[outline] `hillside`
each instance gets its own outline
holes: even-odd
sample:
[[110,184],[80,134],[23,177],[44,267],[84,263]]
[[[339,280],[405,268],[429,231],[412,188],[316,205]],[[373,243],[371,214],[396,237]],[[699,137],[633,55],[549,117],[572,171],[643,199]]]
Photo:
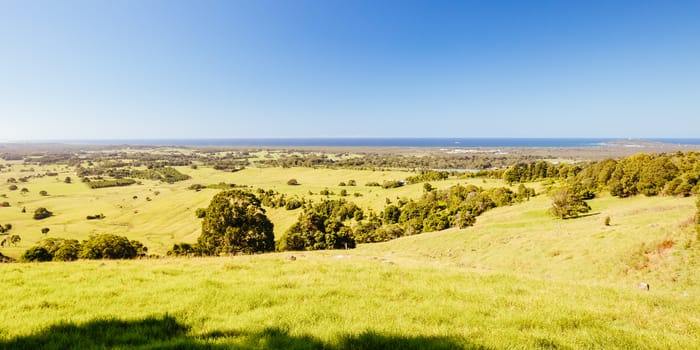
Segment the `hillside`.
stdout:
[[[603,198],[592,200],[592,215],[561,221],[547,215],[548,198],[539,196],[524,204],[494,209],[481,216],[474,227],[412,236],[384,243],[365,245],[353,250],[282,253],[224,258],[202,258],[0,265],[0,338],[0,349],[127,347],[131,348],[254,349],[351,349],[400,348],[415,349],[610,348],[689,349],[700,343],[700,306],[694,301],[700,290],[696,273],[699,261],[697,237],[688,220],[693,214],[692,199],[665,197]],[[648,292],[635,287],[641,280],[652,285]],[[611,227],[603,224],[605,216],[611,216]]]

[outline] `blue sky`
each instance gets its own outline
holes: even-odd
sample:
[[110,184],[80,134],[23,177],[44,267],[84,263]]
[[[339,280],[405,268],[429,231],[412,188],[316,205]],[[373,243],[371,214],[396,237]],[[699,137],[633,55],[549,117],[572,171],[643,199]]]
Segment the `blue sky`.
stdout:
[[151,1],[60,1],[0,0],[0,140],[39,139],[235,138],[272,137],[700,137],[700,1],[348,1],[327,0]]

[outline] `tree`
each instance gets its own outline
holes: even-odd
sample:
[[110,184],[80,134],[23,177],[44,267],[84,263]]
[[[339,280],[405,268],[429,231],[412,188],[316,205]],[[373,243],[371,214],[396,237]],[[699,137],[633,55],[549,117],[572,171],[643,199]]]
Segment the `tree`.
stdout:
[[273,225],[266,215],[258,198],[251,193],[238,190],[233,190],[220,193],[214,196],[206,211],[202,224],[202,232],[197,241],[203,255],[240,254],[250,254],[261,252],[273,251],[275,247]]
[[92,237],[82,243],[82,248],[79,255],[80,258],[89,259],[131,259],[137,257],[138,253],[137,249],[132,242],[125,237],[111,234],[100,234]]
[[552,198],[552,206],[550,209],[550,213],[554,216],[559,217],[563,219],[569,217],[576,217],[581,213],[589,212],[591,208],[576,191],[569,186],[566,186],[553,193]]
[[33,218],[36,220],[40,220],[51,216],[54,214],[43,207],[41,207],[35,210]]

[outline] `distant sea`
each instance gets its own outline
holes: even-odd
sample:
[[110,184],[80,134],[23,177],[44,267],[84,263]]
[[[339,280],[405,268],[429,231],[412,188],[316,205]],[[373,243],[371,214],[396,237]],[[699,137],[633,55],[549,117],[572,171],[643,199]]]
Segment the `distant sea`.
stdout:
[[[643,139],[585,138],[237,138],[229,139],[118,139],[96,140],[61,140],[41,141],[69,144],[110,145],[182,146],[250,146],[254,147],[275,146],[293,147],[298,146],[377,147],[435,147],[444,148],[501,147],[589,147],[602,146],[610,142],[660,142],[673,144],[694,145],[700,145],[700,139],[681,139],[665,138]],[[30,143],[37,143],[40,141],[33,141]]]

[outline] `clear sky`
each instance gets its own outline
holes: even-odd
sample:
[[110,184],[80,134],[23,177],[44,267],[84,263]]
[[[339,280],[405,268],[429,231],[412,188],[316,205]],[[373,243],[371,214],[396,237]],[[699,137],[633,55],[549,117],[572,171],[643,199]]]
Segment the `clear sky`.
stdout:
[[700,137],[700,1],[546,1],[500,1],[496,0],[426,1],[285,0],[173,1],[136,0],[102,1],[0,0],[0,140],[37,139],[92,139],[302,137]]

